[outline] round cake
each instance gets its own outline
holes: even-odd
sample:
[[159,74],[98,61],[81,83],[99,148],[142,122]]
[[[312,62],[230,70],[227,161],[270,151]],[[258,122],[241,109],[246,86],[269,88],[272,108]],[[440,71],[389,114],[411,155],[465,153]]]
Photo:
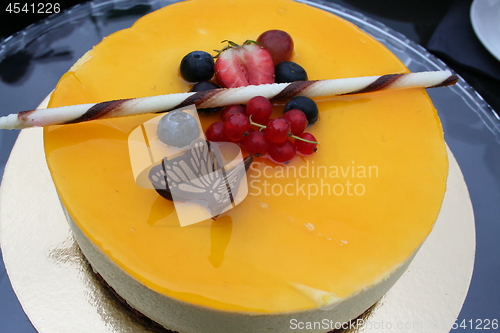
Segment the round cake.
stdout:
[[[319,120],[307,129],[320,142],[317,152],[309,156],[296,156],[286,164],[279,164],[262,157],[255,157],[247,172],[248,194],[241,203],[215,217],[192,225],[181,227],[173,203],[160,196],[157,191],[138,186],[132,169],[128,139],[132,131],[158,115],[145,115],[46,127],[44,131],[45,151],[50,172],[78,243],[94,270],[132,307],[166,328],[180,332],[286,332],[296,329],[306,332],[327,332],[358,316],[380,299],[402,274],[431,230],[439,212],[446,188],[448,159],[440,121],[430,99],[424,89],[417,88],[344,96],[318,101]],[[409,72],[402,62],[381,44],[352,24],[330,13],[291,0],[191,0],[173,4],[144,16],[131,27],[108,36],[78,61],[60,80],[51,96],[49,107],[98,102],[189,91],[192,85],[180,76],[179,65],[184,55],[195,50],[211,51],[222,48],[221,40],[240,41],[256,39],[265,30],[280,29],[289,33],[294,39],[293,60],[307,70],[309,79],[329,79]],[[220,114],[198,115],[204,129],[219,119]],[[273,112],[276,117],[283,113],[283,104],[276,104]]]

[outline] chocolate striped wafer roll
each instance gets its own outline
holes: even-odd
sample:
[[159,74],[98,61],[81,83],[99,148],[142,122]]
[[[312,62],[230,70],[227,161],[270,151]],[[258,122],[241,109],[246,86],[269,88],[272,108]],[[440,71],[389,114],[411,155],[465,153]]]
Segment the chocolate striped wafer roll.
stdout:
[[234,88],[226,88],[195,92],[171,94],[139,98],[117,100],[91,104],[84,104],[52,108],[31,110],[0,117],[0,129],[17,129],[76,123],[91,120],[163,112],[194,104],[199,108],[208,108],[236,104],[246,104],[253,96],[263,96],[271,100],[286,100],[298,95],[313,98],[365,93],[390,89],[443,87],[455,84],[459,78],[448,71],[423,72],[337,79],[256,85]]

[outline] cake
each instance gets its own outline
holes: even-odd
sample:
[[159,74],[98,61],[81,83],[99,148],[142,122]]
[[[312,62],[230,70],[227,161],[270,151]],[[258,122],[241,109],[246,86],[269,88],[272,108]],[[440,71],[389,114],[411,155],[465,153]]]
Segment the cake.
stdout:
[[[48,127],[43,130],[47,163],[76,240],[93,269],[130,306],[166,328],[180,332],[286,332],[296,329],[311,332],[326,332],[360,315],[382,297],[404,272],[432,228],[439,212],[446,188],[448,161],[440,120],[425,89],[406,89],[339,97],[318,101],[319,120],[307,129],[320,141],[319,150],[311,156],[297,156],[284,166],[256,156],[247,173],[248,195],[240,204],[216,217],[189,226],[181,227],[173,204],[155,191],[137,186],[130,163],[128,140],[131,131],[158,115],[144,115]],[[327,79],[409,72],[402,62],[385,47],[350,23],[322,10],[289,0],[191,0],[170,5],[141,18],[131,27],[108,36],[78,61],[60,80],[51,96],[49,107],[98,102],[189,91],[191,85],[180,77],[178,67],[183,56],[193,50],[214,50],[225,40],[243,41],[257,38],[263,31],[279,28],[293,36],[295,44],[293,59],[307,70],[310,79]],[[219,118],[216,114],[199,116],[204,129]],[[282,113],[283,105],[275,105],[274,115]]]

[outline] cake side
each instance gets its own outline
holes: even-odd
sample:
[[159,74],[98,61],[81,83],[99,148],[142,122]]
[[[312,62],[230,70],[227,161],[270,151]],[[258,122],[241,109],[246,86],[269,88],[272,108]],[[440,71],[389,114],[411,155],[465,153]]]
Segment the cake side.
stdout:
[[320,328],[300,331],[307,332],[324,332],[343,327],[351,320],[359,316],[379,300],[394,284],[406,270],[417,251],[383,280],[360,291],[356,294],[330,305],[311,310],[284,313],[262,314],[221,311],[180,301],[149,289],[125,272],[84,235],[65,209],[68,222],[83,253],[93,268],[120,297],[131,307],[162,326],[168,329],[185,333],[219,333],[228,332],[255,333],[270,330],[274,332],[287,332],[301,323],[316,323]]

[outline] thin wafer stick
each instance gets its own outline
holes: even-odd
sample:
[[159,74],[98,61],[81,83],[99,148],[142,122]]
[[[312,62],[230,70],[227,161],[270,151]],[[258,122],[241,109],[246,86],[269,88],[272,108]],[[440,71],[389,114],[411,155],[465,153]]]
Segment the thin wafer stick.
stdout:
[[236,104],[246,104],[253,96],[263,96],[271,100],[286,100],[298,95],[312,98],[365,93],[391,89],[444,87],[455,84],[459,78],[448,71],[423,72],[337,79],[310,81],[300,81],[289,83],[280,83],[248,86],[236,88],[226,88],[195,92],[161,95],[148,97],[116,100],[91,104],[84,104],[52,108],[31,110],[0,117],[0,129],[19,129],[31,127],[41,127],[51,125],[69,124],[99,119],[163,112],[194,104],[199,108],[208,108]]

